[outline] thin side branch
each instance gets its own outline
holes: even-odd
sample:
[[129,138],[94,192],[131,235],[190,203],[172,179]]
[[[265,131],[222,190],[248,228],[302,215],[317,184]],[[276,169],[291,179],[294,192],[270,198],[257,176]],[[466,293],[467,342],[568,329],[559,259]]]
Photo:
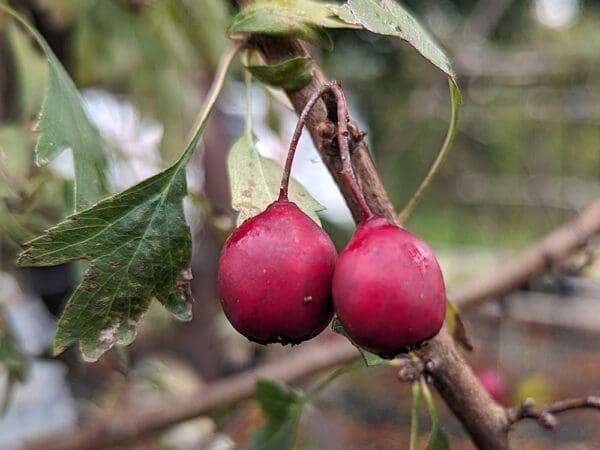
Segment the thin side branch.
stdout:
[[49,449],[72,450],[90,450],[110,448],[127,444],[161,431],[171,426],[199,416],[205,415],[217,409],[251,398],[254,394],[257,379],[263,377],[288,383],[294,383],[326,369],[351,362],[360,358],[356,348],[343,338],[330,343],[309,343],[272,363],[268,363],[254,370],[248,371],[210,383],[194,394],[158,402],[149,408],[127,410],[101,417],[87,423],[70,433],[63,433],[30,442],[26,449],[45,450]]
[[542,426],[549,429],[553,429],[557,426],[558,422],[555,416],[557,414],[576,409],[593,409],[600,410],[600,397],[594,396],[586,396],[558,401],[552,404],[546,406],[540,409],[536,408],[533,400],[529,398],[524,400],[520,407],[507,409],[506,413],[509,423],[509,427],[524,419],[534,419]]
[[546,272],[586,245],[593,236],[600,233],[600,200],[597,200],[583,211],[575,218],[548,234],[542,239],[509,261],[477,277],[469,283],[451,290],[449,298],[455,299],[456,304],[463,309],[474,306],[488,299],[502,296],[518,288],[534,277]]

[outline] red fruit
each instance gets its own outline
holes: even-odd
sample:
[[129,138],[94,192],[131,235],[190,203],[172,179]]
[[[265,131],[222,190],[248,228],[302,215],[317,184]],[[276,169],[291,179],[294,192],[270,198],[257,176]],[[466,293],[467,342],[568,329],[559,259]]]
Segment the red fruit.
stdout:
[[475,373],[477,377],[490,396],[498,402],[502,402],[507,399],[508,389],[506,381],[503,375],[494,368],[492,367],[487,367],[476,370]]
[[265,211],[247,220],[233,232],[225,244],[220,257],[218,273],[218,290],[223,309],[231,324],[242,334],[252,341],[264,344],[275,342],[296,344],[315,336],[325,328],[332,318],[331,281],[337,257],[336,249],[327,234],[291,201],[276,201],[267,207]]
[[445,317],[446,299],[443,277],[436,259],[427,245],[412,234],[380,217],[373,217],[360,223],[352,239],[339,257],[333,279],[333,298],[336,314],[350,337],[356,344],[383,357],[391,358],[413,346],[436,335],[442,326]]

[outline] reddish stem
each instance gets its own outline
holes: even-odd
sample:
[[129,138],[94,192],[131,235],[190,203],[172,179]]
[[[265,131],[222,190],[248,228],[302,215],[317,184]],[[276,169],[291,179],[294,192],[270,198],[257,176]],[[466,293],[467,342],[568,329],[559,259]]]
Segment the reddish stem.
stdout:
[[322,85],[319,90],[315,92],[307,102],[299,118],[290,144],[280,187],[279,201],[287,201],[289,181],[293,161],[299,140],[307,118],[316,102],[327,92],[332,92],[336,98],[338,122],[337,131],[338,144],[340,151],[340,156],[342,163],[342,174],[346,183],[350,188],[353,196],[360,207],[364,221],[374,216],[373,215],[356,180],[351,162],[350,153],[348,142],[349,137],[348,124],[349,118],[346,99],[339,83],[335,81]]
[[330,89],[329,83],[321,87],[317,92],[315,92],[307,102],[303,110],[300,115],[291,140],[280,186],[279,201],[288,201],[288,188],[292,165],[299,140],[307,118],[315,104],[324,93]]

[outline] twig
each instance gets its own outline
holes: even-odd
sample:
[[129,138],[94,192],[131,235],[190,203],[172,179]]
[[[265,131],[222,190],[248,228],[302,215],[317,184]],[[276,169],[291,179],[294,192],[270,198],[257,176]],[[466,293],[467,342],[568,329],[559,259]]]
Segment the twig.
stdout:
[[360,358],[356,348],[343,338],[326,344],[321,343],[310,343],[273,363],[267,363],[256,369],[248,371],[210,383],[194,394],[159,402],[152,406],[141,409],[126,410],[90,421],[70,433],[63,433],[29,442],[27,449],[35,449],[88,450],[109,448],[129,443],[163,430],[175,424],[206,414],[219,408],[234,404],[252,397],[255,390],[256,381],[260,376],[288,383],[294,383],[326,369],[351,362]]
[[576,409],[593,409],[600,410],[600,397],[594,396],[588,396],[562,400],[546,406],[540,409],[536,408],[533,400],[529,398],[525,399],[519,407],[507,409],[506,413],[509,423],[509,427],[523,419],[534,419],[542,426],[549,429],[554,429],[558,423],[555,415],[564,412]]
[[586,244],[592,236],[600,233],[600,199],[587,208],[577,217],[548,234],[541,240],[510,260],[477,277],[471,282],[451,290],[449,298],[454,299],[457,305],[462,308],[472,307],[490,298],[499,297],[516,289],[532,278],[545,272],[554,265],[563,261]]

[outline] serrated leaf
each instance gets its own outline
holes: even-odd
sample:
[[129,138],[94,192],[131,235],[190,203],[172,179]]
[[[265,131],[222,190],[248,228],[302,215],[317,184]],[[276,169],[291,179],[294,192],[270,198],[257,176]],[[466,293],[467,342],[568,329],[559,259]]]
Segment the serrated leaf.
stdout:
[[26,243],[24,252],[19,257],[18,264],[28,266],[54,265],[84,258],[91,261],[81,283],[69,300],[59,321],[54,344],[55,352],[59,353],[72,343],[78,342],[86,359],[95,360],[116,343],[127,345],[133,341],[137,327],[151,300],[154,296],[179,319],[189,319],[191,313],[185,278],[180,278],[180,273],[185,270],[189,261],[191,241],[183,212],[182,201],[186,193],[185,166],[180,161],[166,170],[67,219],[49,230],[42,236]]
[[226,71],[238,47],[226,55],[210,90],[194,133],[183,154],[173,165],[156,175],[122,192],[104,199],[90,208],[71,216],[39,237],[25,244],[25,249],[18,259],[19,265],[39,266],[60,264],[69,261],[83,259],[91,261],[80,284],[70,298],[59,321],[54,343],[54,353],[59,353],[72,343],[78,343],[85,359],[93,361],[116,343],[126,345],[134,340],[140,320],[154,297],[179,320],[191,319],[191,301],[189,261],[191,242],[189,229],[185,221],[182,201],[187,192],[185,166],[197,143],[223,84]]
[[298,37],[316,44],[331,51],[333,45],[331,40],[323,28],[346,28],[352,25],[343,22],[336,17],[333,11],[336,5],[309,0],[259,0],[252,3],[240,10],[233,19],[229,30],[229,34],[240,33],[248,33],[294,37]]
[[414,16],[402,6],[394,0],[350,0],[344,5],[330,7],[341,20],[351,25],[360,26],[374,33],[398,37],[408,42],[426,58],[448,75],[454,78],[454,74],[450,63],[444,52]]
[[[246,129],[242,136],[233,144],[227,159],[227,163],[232,199],[232,206],[239,214],[237,220],[238,225],[247,219],[260,213],[270,204],[278,198],[279,190],[283,169],[275,161],[260,155],[256,147],[251,131]],[[320,221],[316,213],[324,209],[306,190],[302,185],[293,179],[290,179],[289,192],[289,199],[320,225]]]
[[251,443],[247,446],[241,447],[240,450],[285,450],[291,448],[295,439],[297,427],[300,419],[303,404],[300,396],[290,389],[276,382],[262,378],[257,380],[256,397],[267,418],[266,424],[253,432],[251,438]]
[[49,78],[47,91],[41,110],[37,127],[39,134],[36,146],[36,162],[41,165],[47,164],[65,150],[71,148],[73,157],[75,176],[75,212],[88,207],[108,192],[105,171],[107,163],[101,138],[97,130],[88,119],[82,105],[82,99],[73,82],[42,36],[23,17],[7,6],[0,3],[0,8],[20,22],[35,39],[41,48],[48,62],[49,70]]
[[312,59],[305,57],[295,57],[277,64],[269,65],[251,65],[244,67],[256,78],[263,83],[284,89],[290,91],[300,89],[310,82],[312,76],[311,71]]
[[456,305],[448,299],[446,301],[446,315],[444,321],[444,325],[454,340],[464,347],[466,350],[471,351],[475,349],[471,338],[463,321],[459,311]]
[[10,401],[12,389],[15,383],[24,381],[27,372],[28,364],[26,357],[24,356],[16,342],[4,317],[4,310],[0,307],[0,369],[6,370],[7,374],[5,387],[3,392],[0,392],[0,415],[6,411]]
[[359,351],[363,359],[365,364],[370,367],[373,366],[377,366],[389,363],[389,361],[382,358],[375,354],[363,349],[354,342],[348,335],[343,326],[337,317],[334,317],[332,324],[332,330],[337,333],[347,338]]

